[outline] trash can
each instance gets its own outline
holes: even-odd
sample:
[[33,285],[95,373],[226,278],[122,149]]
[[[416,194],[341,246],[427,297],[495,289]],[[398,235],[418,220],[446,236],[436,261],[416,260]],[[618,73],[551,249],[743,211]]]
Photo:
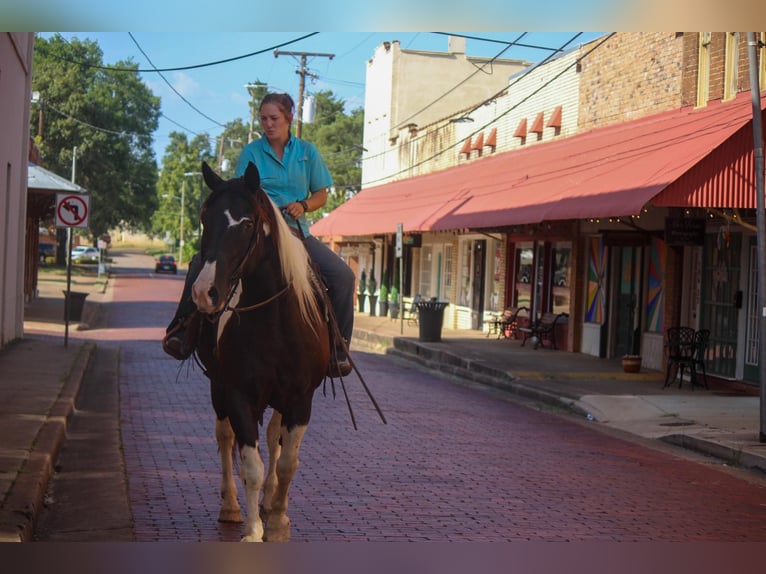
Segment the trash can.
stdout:
[[66,300],[69,299],[68,310],[68,317],[65,310],[65,319],[72,322],[78,322],[81,320],[84,306],[85,300],[89,293],[71,291],[68,296],[66,291],[64,291],[65,299],[65,308],[66,310]]
[[444,310],[448,304],[447,302],[433,301],[421,301],[416,304],[418,310],[419,340],[426,342],[437,342],[441,341],[441,332],[443,324],[443,318]]

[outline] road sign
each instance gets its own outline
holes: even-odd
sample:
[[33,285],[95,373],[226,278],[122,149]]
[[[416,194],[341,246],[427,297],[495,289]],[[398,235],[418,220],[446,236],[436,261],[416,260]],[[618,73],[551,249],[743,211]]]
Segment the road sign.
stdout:
[[402,257],[403,251],[403,225],[398,223],[397,227],[395,249],[395,256],[398,258]]
[[89,195],[65,194],[57,194],[56,209],[55,211],[57,228],[70,228],[74,227],[83,228],[88,228],[89,202]]

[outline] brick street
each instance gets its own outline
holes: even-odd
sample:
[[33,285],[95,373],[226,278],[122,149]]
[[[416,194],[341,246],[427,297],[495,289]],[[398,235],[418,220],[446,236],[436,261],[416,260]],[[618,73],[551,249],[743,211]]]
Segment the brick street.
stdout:
[[[454,384],[383,355],[359,350],[354,356],[389,423],[384,426],[354,376],[346,382],[359,429],[354,431],[340,387],[316,395],[312,420],[301,450],[301,465],[291,488],[290,509],[293,541],[766,541],[766,488],[710,464],[675,454],[670,448],[652,448],[589,428],[585,423],[511,402],[495,392]],[[181,289],[183,278],[119,271],[114,278],[114,295],[104,336],[120,346],[119,380],[121,432],[136,541],[238,541],[242,535],[241,525],[218,524],[219,459],[214,438],[214,418],[205,377],[193,363],[181,364],[163,354],[159,342]]]

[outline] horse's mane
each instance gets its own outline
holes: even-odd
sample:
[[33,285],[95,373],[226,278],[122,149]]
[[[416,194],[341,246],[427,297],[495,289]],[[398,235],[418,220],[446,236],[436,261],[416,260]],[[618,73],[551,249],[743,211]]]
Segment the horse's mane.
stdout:
[[313,275],[310,268],[310,259],[302,241],[294,235],[275,203],[267,195],[266,197],[273,212],[276,229],[272,230],[280,261],[283,277],[286,283],[292,286],[297,297],[302,318],[315,330],[315,326],[322,325],[323,319],[314,288]]
[[[267,200],[271,215],[269,219],[275,221],[276,229],[264,229],[264,233],[273,233],[272,238],[278,254],[283,278],[288,286],[292,286],[297,298],[301,317],[316,332],[318,326],[322,325],[324,320],[315,289],[315,281],[310,265],[310,259],[303,243],[299,238],[295,236],[278,208],[262,188],[257,191]],[[220,185],[212,188],[210,194],[203,204],[203,210],[213,203],[217,198],[226,193],[239,193],[252,195],[253,191],[243,187],[236,186],[232,187]],[[239,178],[241,185],[246,186],[244,176]],[[257,209],[257,201],[253,195],[253,206]]]

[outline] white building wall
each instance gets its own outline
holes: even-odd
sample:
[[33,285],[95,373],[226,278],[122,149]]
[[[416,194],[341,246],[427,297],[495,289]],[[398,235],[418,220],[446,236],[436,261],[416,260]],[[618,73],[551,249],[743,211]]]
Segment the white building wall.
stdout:
[[33,33],[19,32],[0,32],[0,127],[0,229],[0,348],[5,347],[10,341],[23,336],[25,231],[27,187],[27,161],[29,145],[29,112],[31,92]]
[[[364,146],[368,150],[363,154],[362,187],[368,187],[432,171],[434,166],[419,166],[420,159],[435,150],[421,136],[433,123],[445,124],[454,113],[469,104],[488,98],[505,87],[509,76],[525,68],[529,64],[520,60],[498,59],[490,64],[488,59],[468,57],[465,53],[465,39],[452,37],[448,41],[449,52],[430,52],[402,50],[398,41],[386,42],[377,47],[372,59],[368,61],[366,77]],[[445,143],[443,135],[436,151],[441,151]],[[449,142],[455,142],[453,138],[448,131]]]

